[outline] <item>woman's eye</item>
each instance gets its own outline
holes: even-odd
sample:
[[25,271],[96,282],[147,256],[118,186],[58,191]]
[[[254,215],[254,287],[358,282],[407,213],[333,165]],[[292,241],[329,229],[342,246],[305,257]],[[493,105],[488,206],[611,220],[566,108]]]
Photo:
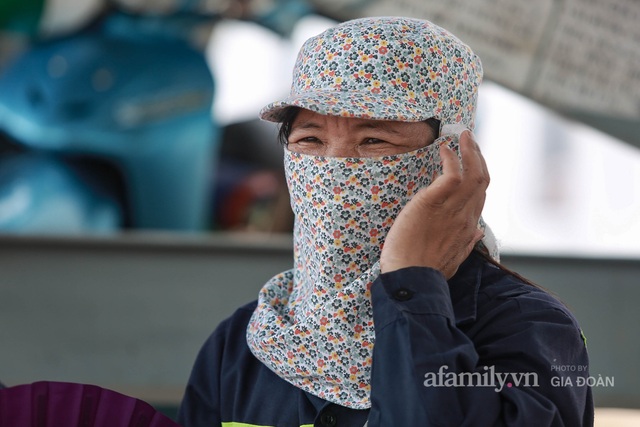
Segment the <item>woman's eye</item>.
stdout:
[[386,141],[376,138],[368,138],[363,141],[363,144],[367,145],[380,144],[385,143]]
[[305,137],[303,138],[299,138],[293,141],[288,142],[291,144],[318,144],[322,142],[317,138],[315,137]]
[[312,143],[319,143],[321,142],[318,138],[314,137],[305,137],[307,138],[303,138],[299,141],[303,142]]

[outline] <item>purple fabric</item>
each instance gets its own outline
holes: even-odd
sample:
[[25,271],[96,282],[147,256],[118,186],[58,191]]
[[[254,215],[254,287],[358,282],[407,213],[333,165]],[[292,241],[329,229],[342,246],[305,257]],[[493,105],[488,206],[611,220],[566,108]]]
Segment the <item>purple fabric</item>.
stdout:
[[0,427],[180,427],[177,423],[159,412],[146,402],[98,386],[73,383],[43,381],[25,385],[14,386],[0,390]]

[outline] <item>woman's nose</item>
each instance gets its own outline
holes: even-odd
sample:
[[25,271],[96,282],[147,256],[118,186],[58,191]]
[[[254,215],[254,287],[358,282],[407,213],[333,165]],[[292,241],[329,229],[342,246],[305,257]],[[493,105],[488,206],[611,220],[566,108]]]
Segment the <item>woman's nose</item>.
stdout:
[[339,138],[337,139],[330,140],[325,143],[325,150],[324,156],[329,157],[359,157],[360,155],[357,148],[357,144],[354,142]]

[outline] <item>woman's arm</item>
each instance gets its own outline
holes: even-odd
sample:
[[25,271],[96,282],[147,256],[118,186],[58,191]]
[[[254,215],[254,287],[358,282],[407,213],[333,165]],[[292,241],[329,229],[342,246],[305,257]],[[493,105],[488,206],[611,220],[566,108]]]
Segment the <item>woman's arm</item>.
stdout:
[[[590,426],[593,422],[593,406],[590,387],[579,384],[579,377],[586,378],[588,363],[586,349],[575,321],[562,305],[538,288],[520,282],[498,270],[481,277],[485,262],[473,254],[451,281],[451,291],[441,272],[428,268],[408,268],[381,275],[372,287],[376,340],[374,348],[372,383],[372,406],[369,427],[394,425],[439,426]],[[576,366],[576,372],[564,377],[556,370],[556,366]],[[478,280],[493,281],[478,288]]]

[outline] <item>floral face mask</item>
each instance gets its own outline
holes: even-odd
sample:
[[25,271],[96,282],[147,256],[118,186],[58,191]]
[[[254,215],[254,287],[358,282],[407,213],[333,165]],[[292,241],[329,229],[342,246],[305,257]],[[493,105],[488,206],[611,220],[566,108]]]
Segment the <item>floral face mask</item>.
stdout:
[[361,409],[370,408],[370,381],[373,349],[375,338],[370,292],[371,285],[380,273],[379,260],[385,238],[399,212],[417,191],[429,185],[440,172],[439,143],[444,142],[457,149],[457,136],[450,135],[440,138],[429,146],[407,153],[376,158],[348,158],[318,157],[285,151],[285,171],[295,218],[294,233],[294,268],[276,276],[266,283],[260,292],[258,303],[247,330],[247,342],[254,355],[284,380],[314,395],[340,405]]

